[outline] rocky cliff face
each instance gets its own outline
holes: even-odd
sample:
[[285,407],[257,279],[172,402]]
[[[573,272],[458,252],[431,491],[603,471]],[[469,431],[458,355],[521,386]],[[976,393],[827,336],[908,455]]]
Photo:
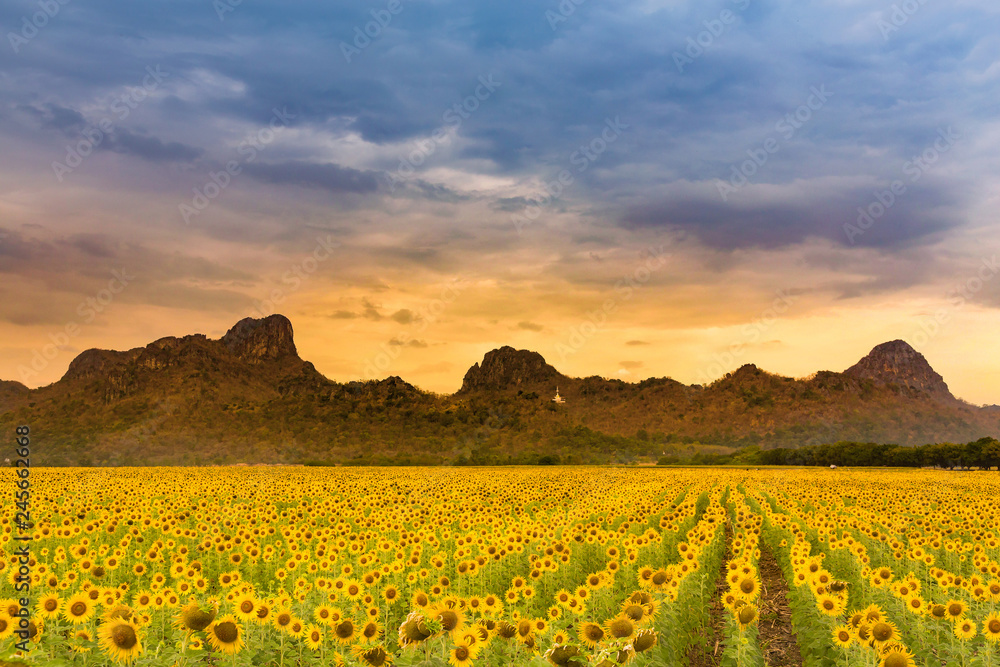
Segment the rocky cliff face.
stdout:
[[250,363],[258,363],[265,360],[271,360],[289,356],[298,356],[294,342],[291,322],[285,316],[276,314],[262,319],[246,318],[240,321],[230,329],[221,341],[233,354]]
[[220,340],[211,340],[201,333],[180,337],[164,337],[142,347],[124,351],[93,349],[85,350],[71,362],[61,381],[73,383],[98,383],[97,391],[102,391],[104,403],[114,402],[139,391],[157,375],[174,368],[188,372],[206,372],[210,369],[215,374],[233,375],[266,362],[291,360],[294,367],[296,363],[313,368],[298,358],[290,321],[280,314],[261,319],[246,318],[237,323]]
[[113,351],[97,349],[89,349],[84,351],[72,360],[62,379],[66,380],[89,379],[87,378],[106,376],[112,369],[135,359],[142,351],[142,347],[127,351]]
[[548,364],[540,354],[526,350],[517,350],[508,345],[488,352],[481,363],[474,364],[465,375],[460,392],[483,390],[500,390],[530,386],[542,383],[554,383],[564,378],[555,368]]
[[894,340],[877,346],[856,364],[844,371],[844,375],[859,379],[869,379],[881,384],[895,384],[920,390],[934,397],[940,398],[955,399],[940,374],[934,371],[923,355],[918,352],[903,340]]

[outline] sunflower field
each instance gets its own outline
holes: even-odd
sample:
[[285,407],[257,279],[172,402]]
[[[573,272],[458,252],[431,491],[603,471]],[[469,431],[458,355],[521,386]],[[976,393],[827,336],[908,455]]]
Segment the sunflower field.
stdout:
[[[997,473],[872,470],[577,468],[362,468],[230,467],[184,468],[33,469],[30,542],[18,542],[14,504],[5,502],[0,519],[0,665],[241,665],[554,666],[677,665],[898,667],[921,666],[1000,667],[1000,477]],[[26,572],[16,553],[28,545],[29,607],[17,586]],[[0,482],[14,488],[14,470],[5,469]]]

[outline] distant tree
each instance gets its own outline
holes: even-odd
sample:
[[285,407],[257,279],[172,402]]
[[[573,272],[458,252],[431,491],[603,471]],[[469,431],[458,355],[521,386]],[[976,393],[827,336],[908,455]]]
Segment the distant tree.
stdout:
[[977,464],[980,467],[986,469],[996,466],[1000,469],[1000,441],[990,437],[986,437],[976,441],[981,447]]
[[887,464],[894,467],[920,467],[922,460],[921,452],[916,447],[907,447],[895,446],[887,454]]

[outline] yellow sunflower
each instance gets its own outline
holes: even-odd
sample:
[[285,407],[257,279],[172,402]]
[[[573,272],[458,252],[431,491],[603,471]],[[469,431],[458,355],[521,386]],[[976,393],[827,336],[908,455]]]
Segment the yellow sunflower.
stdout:
[[126,663],[134,660],[143,650],[138,626],[133,621],[119,618],[114,618],[102,624],[98,630],[98,639],[100,647],[116,662]]
[[62,607],[62,613],[65,619],[74,624],[82,624],[87,622],[93,615],[96,609],[96,604],[90,598],[86,592],[80,592],[68,599]]
[[838,646],[845,649],[851,646],[855,638],[855,633],[854,629],[847,625],[841,625],[833,629],[833,641]]
[[233,615],[226,615],[214,621],[207,629],[206,632],[209,643],[217,650],[232,655],[240,651],[244,646],[242,629]]
[[894,644],[883,653],[878,667],[916,667],[916,664],[911,653],[902,644]]
[[982,633],[985,639],[991,642],[1000,643],[1000,616],[996,613],[992,613],[983,620]]
[[304,636],[306,645],[310,650],[318,650],[321,646],[323,642],[323,636],[321,628],[315,624],[311,624],[306,628],[306,632]]
[[954,633],[957,638],[964,640],[972,639],[977,633],[977,625],[973,620],[963,618],[956,621],[954,625]]
[[455,667],[466,667],[471,664],[476,655],[476,650],[474,647],[464,643],[459,643],[450,649],[449,654],[449,663]]
[[255,619],[258,605],[255,596],[249,593],[242,593],[234,599],[233,603],[234,613],[238,619],[244,622],[249,622]]
[[62,602],[61,598],[56,593],[47,593],[40,598],[36,606],[36,610],[38,614],[45,618],[55,618],[58,616]]

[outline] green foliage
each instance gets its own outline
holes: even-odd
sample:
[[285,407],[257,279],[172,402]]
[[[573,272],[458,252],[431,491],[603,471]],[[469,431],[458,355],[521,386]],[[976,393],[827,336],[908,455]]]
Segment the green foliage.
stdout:
[[943,468],[974,467],[985,469],[1000,465],[1000,441],[990,437],[986,437],[964,444],[945,443],[931,444],[914,447],[905,447],[900,445],[838,441],[834,443],[791,449],[781,448],[759,452],[752,460],[756,463],[764,465],[841,466],[873,466],[916,467],[931,466]]

